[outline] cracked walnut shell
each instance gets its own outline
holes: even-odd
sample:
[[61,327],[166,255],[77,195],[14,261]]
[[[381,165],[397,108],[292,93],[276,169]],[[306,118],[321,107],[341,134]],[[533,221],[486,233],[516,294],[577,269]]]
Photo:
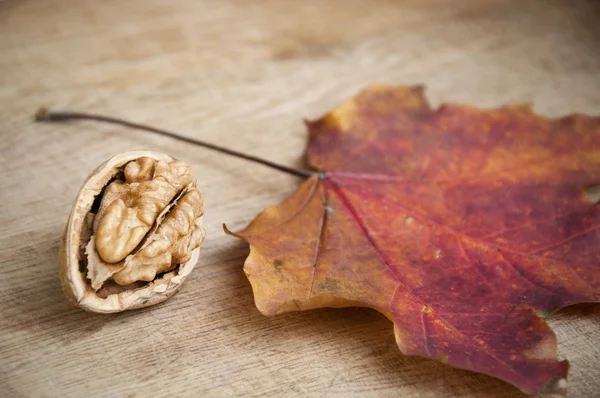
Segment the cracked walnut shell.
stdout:
[[199,254],[199,247],[206,235],[202,226],[203,202],[190,166],[165,154],[149,151],[131,151],[114,156],[91,173],[84,183],[77,196],[66,227],[59,254],[59,273],[64,293],[70,301],[88,311],[109,313],[144,307],[160,303],[176,293],[197,262]]

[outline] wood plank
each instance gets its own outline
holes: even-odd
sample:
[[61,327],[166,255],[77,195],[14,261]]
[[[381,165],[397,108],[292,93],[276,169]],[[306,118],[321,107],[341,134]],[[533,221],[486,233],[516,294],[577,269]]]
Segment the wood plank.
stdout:
[[[238,230],[263,208],[277,203],[297,187],[297,179],[168,139],[111,126],[83,123],[64,125],[33,124],[30,117],[38,106],[104,113],[152,124],[290,165],[301,165],[306,136],[302,119],[319,117],[372,81],[396,84],[426,84],[432,103],[455,102],[491,107],[507,103],[533,102],[537,111],[554,117],[574,112],[599,113],[600,96],[599,3],[591,1],[360,1],[233,1],[85,0],[9,1],[0,2],[0,190],[1,303],[0,332],[0,395],[12,397],[146,396],[259,395],[464,397],[504,397],[518,394],[514,388],[487,376],[452,369],[434,361],[403,356],[394,342],[391,322],[368,309],[320,310],[265,318],[257,312],[242,267],[248,248],[222,232],[221,223]],[[56,269],[58,243],[74,197],[87,174],[114,153],[139,148],[158,149],[192,163],[205,199],[207,236],[198,265],[181,292],[161,306],[110,316],[85,313],[69,306],[61,294]],[[559,355],[571,360],[570,397],[592,396],[600,390],[600,307],[591,305],[564,310],[549,319],[559,339]]]

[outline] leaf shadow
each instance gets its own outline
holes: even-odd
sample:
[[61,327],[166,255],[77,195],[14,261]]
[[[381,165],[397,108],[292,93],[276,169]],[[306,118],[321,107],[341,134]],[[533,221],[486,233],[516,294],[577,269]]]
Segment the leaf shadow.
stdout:
[[578,304],[573,304],[561,309],[550,315],[547,319],[551,320],[551,321],[555,318],[561,319],[586,317],[589,316],[600,315],[600,303],[580,303]]
[[[367,392],[371,389],[404,392],[409,391],[420,396],[442,397],[447,396],[508,397],[526,396],[513,386],[489,376],[468,371],[452,368],[434,360],[403,355],[397,347],[394,337],[392,323],[377,311],[366,308],[320,309],[310,311],[285,313],[272,317],[266,317],[259,313],[254,304],[251,286],[242,271],[242,266],[245,255],[244,243],[234,245],[232,250],[237,256],[221,263],[227,293],[222,293],[229,299],[212,302],[213,310],[232,321],[227,326],[234,329],[233,335],[243,336],[252,331],[252,342],[237,341],[232,344],[240,344],[267,358],[275,355],[290,366],[299,361],[303,361],[309,366],[338,368],[335,374],[319,375],[313,379],[303,377],[302,382],[306,384],[298,387],[300,391],[330,394]],[[283,372],[275,371],[272,377],[290,377]],[[309,390],[316,385],[321,387],[317,390]]]
[[[248,253],[247,245],[239,241],[222,244],[223,239],[217,237],[212,248],[207,249],[198,265],[180,292],[167,302],[150,308],[109,315],[89,313],[71,306],[63,297],[56,269],[59,239],[62,231],[60,226],[53,227],[14,237],[15,242],[36,242],[19,246],[14,262],[20,258],[29,266],[23,277],[28,279],[3,292],[7,299],[2,322],[3,326],[18,333],[27,333],[33,336],[51,336],[52,344],[67,345],[99,332],[109,324],[124,322],[128,319],[148,316],[147,312],[154,311],[153,317],[176,311],[186,315],[170,319],[170,325],[191,330],[190,325],[199,325],[192,333],[215,333],[207,325],[236,338],[220,342],[217,338],[209,344],[214,350],[219,344],[237,347],[265,359],[273,355],[290,365],[299,360],[311,367],[315,362],[336,369],[325,376],[316,374],[296,382],[301,390],[316,393],[344,394],[350,391],[367,393],[374,388],[386,391],[407,391],[424,396],[438,397],[451,396],[502,397],[526,396],[512,386],[488,376],[449,367],[433,360],[402,355],[394,340],[392,323],[376,311],[364,308],[326,309],[282,314],[274,317],[266,317],[259,313],[254,304],[252,289],[242,270],[243,262]],[[549,318],[559,317],[569,319],[598,313],[600,305],[585,304],[565,308]],[[284,365],[278,367],[284,370],[273,371],[273,377],[289,377]]]

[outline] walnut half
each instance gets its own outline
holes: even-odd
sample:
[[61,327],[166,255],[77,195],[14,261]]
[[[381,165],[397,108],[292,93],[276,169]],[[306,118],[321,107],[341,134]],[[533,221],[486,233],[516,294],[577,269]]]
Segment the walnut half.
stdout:
[[176,293],[197,262],[199,254],[199,248],[206,234],[202,227],[203,205],[202,196],[198,190],[190,166],[165,154],[149,151],[131,151],[114,156],[91,173],[79,191],[69,218],[61,244],[59,256],[59,271],[64,293],[68,299],[84,309],[95,312],[109,313],[144,307],[160,303]]

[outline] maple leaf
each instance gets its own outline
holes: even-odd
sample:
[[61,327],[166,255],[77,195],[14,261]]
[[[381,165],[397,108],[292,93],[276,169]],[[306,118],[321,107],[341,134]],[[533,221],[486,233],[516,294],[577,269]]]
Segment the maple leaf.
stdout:
[[367,306],[382,312],[393,322],[397,344],[403,353],[438,359],[451,366],[486,373],[513,384],[526,393],[535,393],[567,377],[568,361],[558,361],[556,336],[542,318],[570,304],[600,300],[600,214],[595,203],[586,196],[586,190],[600,180],[600,119],[581,115],[552,120],[535,115],[528,106],[505,107],[489,111],[466,106],[447,105],[431,110],[420,87],[399,88],[372,86],[316,122],[306,122],[311,136],[307,152],[309,164],[322,173],[305,181],[286,201],[261,213],[242,232],[230,233],[250,243],[251,252],[244,265],[259,310],[266,315],[323,307]]

